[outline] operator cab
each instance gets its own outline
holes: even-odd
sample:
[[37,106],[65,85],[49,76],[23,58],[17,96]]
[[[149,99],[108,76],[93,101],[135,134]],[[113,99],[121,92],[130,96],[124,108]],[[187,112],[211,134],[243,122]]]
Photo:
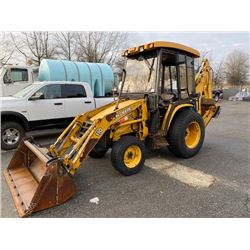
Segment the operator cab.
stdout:
[[194,59],[200,56],[200,53],[196,50],[180,44],[171,42],[163,42],[159,41],[128,49],[124,53],[126,74],[122,94],[123,97],[129,96],[131,98],[146,98],[148,102],[148,108],[150,112],[151,119],[150,131],[155,133],[159,130],[159,126],[170,103],[179,103],[183,100],[192,102],[195,96],[195,82]]

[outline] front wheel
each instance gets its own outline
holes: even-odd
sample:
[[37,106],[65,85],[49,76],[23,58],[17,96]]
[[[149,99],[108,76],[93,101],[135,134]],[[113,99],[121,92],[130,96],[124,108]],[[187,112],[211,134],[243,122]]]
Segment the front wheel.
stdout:
[[18,145],[24,136],[25,133],[23,127],[19,124],[15,122],[3,122],[1,128],[1,149],[6,150],[15,149]]
[[140,170],[144,164],[145,160],[145,146],[143,142],[138,139],[134,136],[124,136],[112,146],[111,158],[112,164],[116,170],[123,174],[124,175],[128,176],[134,174],[135,174],[140,171]]
[[188,109],[189,110],[184,110],[177,114],[177,115],[172,122],[170,129],[168,133],[167,138],[169,145],[168,149],[178,157],[188,158],[193,156],[197,154],[200,150],[203,144],[204,139],[205,135],[205,127],[203,119],[198,113],[192,110]]

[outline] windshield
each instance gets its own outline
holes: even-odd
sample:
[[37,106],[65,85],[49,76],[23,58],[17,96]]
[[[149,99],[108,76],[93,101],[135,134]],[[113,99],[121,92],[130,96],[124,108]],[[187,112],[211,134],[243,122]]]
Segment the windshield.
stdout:
[[24,97],[29,93],[30,93],[30,91],[38,87],[36,86],[38,85],[31,84],[33,85],[30,85],[19,91],[13,95],[11,96],[19,98]]
[[142,93],[155,92],[156,69],[157,61],[157,56],[156,52],[152,52],[142,56],[138,56],[134,58],[129,58],[127,59],[126,70],[127,75],[125,80],[123,89],[123,93]]

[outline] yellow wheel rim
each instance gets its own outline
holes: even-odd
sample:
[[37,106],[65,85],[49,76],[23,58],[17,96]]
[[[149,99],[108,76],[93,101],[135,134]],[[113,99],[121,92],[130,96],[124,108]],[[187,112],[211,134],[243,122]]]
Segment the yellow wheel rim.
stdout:
[[201,129],[199,123],[198,123],[194,121],[190,123],[189,124],[186,129],[185,142],[187,147],[191,149],[195,148],[199,143],[201,136]]
[[124,154],[124,164],[129,168],[133,168],[137,166],[140,163],[142,155],[140,147],[135,145],[131,145],[131,146],[127,148]]

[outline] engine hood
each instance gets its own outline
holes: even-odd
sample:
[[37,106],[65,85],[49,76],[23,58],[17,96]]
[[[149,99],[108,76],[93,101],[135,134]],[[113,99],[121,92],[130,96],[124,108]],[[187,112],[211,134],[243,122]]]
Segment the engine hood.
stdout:
[[7,96],[9,97],[0,97],[0,102],[4,102],[8,101],[12,100],[11,101],[19,99],[11,96]]
[[3,111],[15,111],[19,109],[19,108],[23,108],[26,107],[26,100],[22,98],[18,98],[10,96],[6,97],[0,97],[0,110]]

